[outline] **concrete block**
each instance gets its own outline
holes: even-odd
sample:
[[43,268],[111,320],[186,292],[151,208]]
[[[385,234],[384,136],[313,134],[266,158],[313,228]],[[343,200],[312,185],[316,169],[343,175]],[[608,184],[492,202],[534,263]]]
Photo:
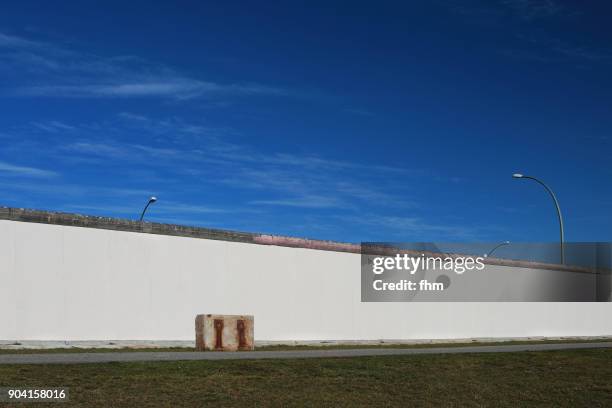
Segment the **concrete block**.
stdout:
[[249,315],[225,315],[201,314],[196,316],[195,320],[196,342],[196,350],[201,351],[227,351],[254,350],[254,317]]

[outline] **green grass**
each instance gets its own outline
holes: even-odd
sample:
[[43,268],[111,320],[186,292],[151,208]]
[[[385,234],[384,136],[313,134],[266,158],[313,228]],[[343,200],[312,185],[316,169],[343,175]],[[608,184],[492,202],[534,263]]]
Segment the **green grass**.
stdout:
[[[332,344],[332,343],[320,345],[269,345],[256,347],[256,351],[282,351],[334,349],[369,349],[392,348],[426,348],[449,347],[481,346],[496,345],[548,344],[608,342],[612,341],[610,338],[602,338],[598,339],[580,339],[542,340],[519,340],[488,342],[480,342],[476,341],[470,342],[432,343],[410,344]],[[91,348],[68,347],[64,348],[34,349],[0,349],[0,354],[28,354],[61,353],[81,353],[85,352],[92,353],[115,352],[158,352],[177,351],[181,352],[190,351],[195,351],[195,348],[189,347],[156,347],[130,348],[126,347],[120,348]]]
[[[123,407],[281,406],[437,406],[460,407],[575,406],[612,407],[612,349],[585,350],[481,354],[397,356],[282,360],[253,360],[86,364],[80,365],[0,365],[0,386],[70,387],[71,402],[61,406]],[[36,407],[59,405],[37,403]]]

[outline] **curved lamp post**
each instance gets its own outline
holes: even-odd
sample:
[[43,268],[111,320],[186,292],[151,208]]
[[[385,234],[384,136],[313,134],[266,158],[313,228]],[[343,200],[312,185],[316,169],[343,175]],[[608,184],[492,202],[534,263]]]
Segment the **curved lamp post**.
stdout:
[[509,245],[510,243],[510,241],[503,241],[497,245],[487,253],[484,256],[485,258],[488,257],[496,250],[500,247],[502,246]]
[[144,208],[141,214],[140,219],[139,221],[142,222],[146,211],[151,204],[156,202],[157,200],[157,198],[153,196],[151,197],[150,197],[148,202]]
[[564,231],[562,215],[558,201],[554,193],[545,183],[538,179],[534,177],[524,175],[519,173],[513,174],[513,178],[522,179],[529,179],[535,181],[544,187],[553,199],[557,212],[558,219],[560,228],[560,250],[561,264],[565,264],[564,247]]

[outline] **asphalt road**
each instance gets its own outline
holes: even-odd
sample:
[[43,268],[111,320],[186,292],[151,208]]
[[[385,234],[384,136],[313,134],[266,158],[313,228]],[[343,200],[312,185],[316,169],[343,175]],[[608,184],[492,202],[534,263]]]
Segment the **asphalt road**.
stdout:
[[532,351],[543,351],[577,349],[612,348],[612,342],[599,342],[595,343],[565,343],[543,344],[506,345],[451,347],[411,348],[395,349],[391,348],[298,350],[292,351],[218,352],[123,352],[75,353],[23,354],[0,354],[0,364],[76,364],[118,362],[173,361],[190,360],[239,360],[262,359],[328,358],[403,355],[440,354],[475,353],[494,353]]

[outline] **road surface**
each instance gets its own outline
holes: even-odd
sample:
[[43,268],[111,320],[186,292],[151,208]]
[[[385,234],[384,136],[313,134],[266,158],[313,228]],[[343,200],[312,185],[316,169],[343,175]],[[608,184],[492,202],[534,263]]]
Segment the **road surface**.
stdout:
[[480,353],[497,353],[531,351],[541,351],[585,349],[612,348],[612,342],[594,342],[590,343],[567,343],[477,346],[419,348],[380,348],[358,349],[327,349],[284,351],[219,352],[151,352],[147,351],[135,352],[102,352],[90,353],[86,352],[26,354],[0,354],[0,364],[75,364],[121,362],[171,361],[192,360],[240,360],[263,359],[335,358],[348,357],[379,356],[408,355],[439,354]]

